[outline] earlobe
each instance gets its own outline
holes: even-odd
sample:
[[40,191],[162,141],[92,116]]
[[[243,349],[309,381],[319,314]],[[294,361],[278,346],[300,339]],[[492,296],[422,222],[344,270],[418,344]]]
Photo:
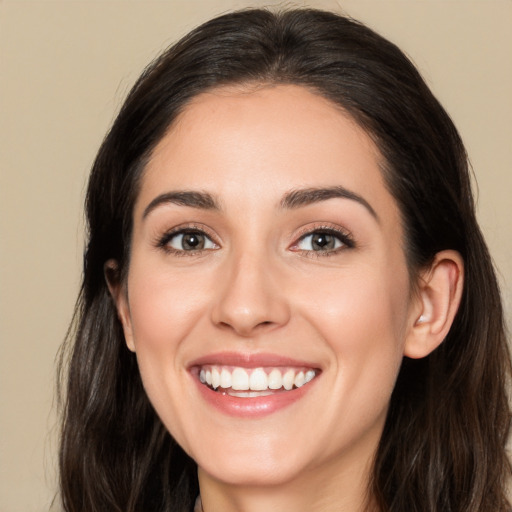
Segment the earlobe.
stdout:
[[116,260],[110,259],[104,265],[104,276],[111,296],[115,304],[117,312],[117,315],[122,325],[123,330],[127,347],[133,352],[135,352],[135,347],[133,339],[133,335],[127,293],[125,287],[122,282],[119,275],[119,267]]
[[418,285],[416,305],[412,313],[411,325],[405,342],[404,355],[413,358],[421,358],[427,356],[441,344],[448,333],[450,329],[458,309],[462,295],[463,285],[464,264],[459,252],[448,250],[437,254],[432,264],[421,274]]

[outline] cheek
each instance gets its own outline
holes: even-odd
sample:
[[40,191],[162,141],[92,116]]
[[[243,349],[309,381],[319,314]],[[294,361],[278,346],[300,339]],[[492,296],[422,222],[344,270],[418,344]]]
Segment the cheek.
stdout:
[[171,419],[177,416],[190,390],[185,384],[184,345],[183,340],[196,329],[199,322],[199,305],[204,296],[198,286],[192,281],[174,276],[166,275],[164,268],[149,265],[139,266],[134,259],[128,279],[128,287],[131,327],[136,355],[144,387],[153,405],[165,424],[170,425]]
[[176,275],[166,275],[165,272],[141,271],[135,266],[129,281],[129,291],[130,313],[137,351],[153,349],[171,350],[175,349],[186,330],[193,326],[197,319],[195,315],[198,309],[198,305],[204,297],[204,291],[192,280],[179,279]]
[[402,360],[409,306],[409,284],[407,272],[402,268],[390,267],[388,271],[368,266],[346,273],[340,272],[338,276],[332,275],[322,281],[317,281],[305,290],[301,307],[309,323],[315,326],[330,350],[337,365],[337,385],[345,391],[357,391],[354,398],[362,403],[368,398],[361,395],[367,392],[384,400],[389,398]]
[[193,387],[190,386],[185,364],[188,344],[184,341],[191,332],[197,332],[198,316],[198,302],[200,298],[192,286],[187,288],[187,283],[166,278],[161,274],[155,277],[147,273],[143,276],[134,276],[130,301],[132,325],[135,349],[139,370],[145,391],[156,413],[176,441],[188,452],[191,446],[195,446],[191,436],[196,431],[194,426],[203,422],[193,420],[195,409],[191,414],[190,405],[193,401]]
[[372,337],[368,337],[366,333],[375,332],[398,342],[403,336],[409,303],[408,278],[407,273],[401,269],[384,272],[369,266],[364,266],[358,269],[351,269],[347,272],[342,271],[326,274],[323,278],[318,276],[301,291],[303,310],[310,310],[309,319],[320,327],[324,327],[344,334],[346,338],[334,336],[343,347],[352,340],[358,339],[365,344],[373,344],[378,341]]

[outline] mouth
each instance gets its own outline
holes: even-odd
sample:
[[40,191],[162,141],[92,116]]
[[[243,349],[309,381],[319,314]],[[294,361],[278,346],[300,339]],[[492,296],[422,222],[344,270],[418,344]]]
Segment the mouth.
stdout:
[[202,365],[196,369],[199,380],[202,385],[222,395],[240,398],[253,398],[269,396],[296,390],[304,386],[316,378],[319,372],[317,369],[306,367],[264,367],[248,368],[236,366],[212,365]]
[[204,356],[192,362],[189,367],[189,373],[201,397],[209,407],[226,415],[246,419],[260,419],[289,407],[296,403],[306,403],[306,396],[315,396],[313,389],[317,387],[315,384],[323,372],[322,368],[307,361],[293,359],[282,355],[267,353],[252,353],[223,352]]

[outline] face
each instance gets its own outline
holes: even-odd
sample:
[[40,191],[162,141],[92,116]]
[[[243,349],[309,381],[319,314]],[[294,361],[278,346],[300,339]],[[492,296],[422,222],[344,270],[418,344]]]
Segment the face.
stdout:
[[414,311],[402,241],[403,235],[398,207],[385,186],[379,168],[380,156],[370,138],[348,115],[324,99],[297,86],[275,86],[249,90],[221,89],[196,97],[157,146],[143,176],[135,207],[131,258],[127,279],[117,301],[129,349],[135,350],[146,392],[165,426],[205,473],[228,484],[276,484],[328,468],[335,472],[346,471],[359,461],[369,462],[378,442]]

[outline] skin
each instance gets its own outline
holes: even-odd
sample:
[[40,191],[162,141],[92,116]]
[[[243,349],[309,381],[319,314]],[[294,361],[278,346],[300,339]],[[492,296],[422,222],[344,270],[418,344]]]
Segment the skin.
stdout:
[[[129,349],[135,351],[146,391],[159,416],[176,440],[197,461],[204,511],[355,511],[372,509],[367,489],[372,460],[382,431],[391,394],[403,355],[422,357],[438,346],[448,329],[460,298],[462,263],[455,253],[442,253],[414,288],[410,280],[403,248],[403,234],[398,207],[385,186],[379,167],[382,159],[370,138],[349,116],[328,101],[296,85],[244,89],[226,88],[199,95],[190,103],[157,146],[146,169],[134,210],[132,253],[126,283],[111,286]],[[256,420],[230,416],[205,403],[189,370],[192,360],[223,351],[250,354],[269,353],[303,360],[322,371],[301,399],[286,407]],[[292,208],[282,207],[282,200],[291,190],[340,186],[364,199],[366,205],[355,199],[335,197]],[[219,205],[219,210],[154,200],[163,194],[183,190],[209,193]],[[164,235],[179,226],[206,232],[206,248],[200,251],[183,251],[179,238]],[[333,250],[314,251],[309,234],[327,228],[352,239]]]

